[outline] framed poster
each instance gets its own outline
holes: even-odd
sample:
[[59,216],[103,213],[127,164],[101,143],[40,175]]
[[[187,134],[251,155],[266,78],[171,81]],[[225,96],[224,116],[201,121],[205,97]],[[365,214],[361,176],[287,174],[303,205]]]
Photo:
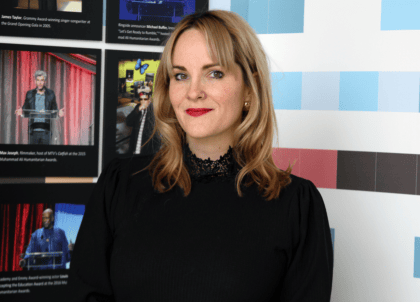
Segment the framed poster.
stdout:
[[155,83],[156,74],[160,61],[160,53],[138,52],[107,50],[105,58],[106,62],[104,125],[103,165],[105,165],[111,160],[116,157],[124,158],[139,154],[153,154],[160,148],[160,141],[157,135],[152,136],[154,127],[153,99],[152,99]]
[[2,301],[40,301],[46,299],[50,301],[64,301],[63,290],[67,286],[68,278],[68,270],[71,264],[71,257],[74,246],[77,245],[77,236],[85,210],[86,205],[93,191],[95,184],[11,184],[9,185],[0,185],[2,196],[7,196],[11,198],[2,198],[0,205],[0,225],[2,232],[0,239],[0,294]]
[[98,173],[99,94],[101,67],[97,62],[101,62],[101,51],[97,49],[65,48],[58,47],[0,44],[0,121],[0,162],[2,167],[0,177],[44,177],[49,176],[96,177]]
[[34,37],[67,39],[90,40],[102,40],[103,12],[103,0],[8,0],[0,2],[1,19],[0,20],[0,35],[7,36]]
[[107,2],[107,21],[106,42],[117,43],[151,45],[163,45],[178,22],[185,16],[194,13],[208,10],[208,0],[117,0]]

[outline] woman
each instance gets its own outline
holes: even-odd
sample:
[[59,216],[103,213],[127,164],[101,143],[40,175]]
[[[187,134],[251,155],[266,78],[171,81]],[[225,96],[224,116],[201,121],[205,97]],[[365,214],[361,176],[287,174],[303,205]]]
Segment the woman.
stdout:
[[71,278],[73,301],[329,301],[332,281],[332,248],[329,225],[323,201],[314,185],[309,181],[290,175],[290,168],[285,172],[276,168],[271,157],[273,132],[276,128],[267,63],[261,44],[252,29],[236,14],[224,11],[211,11],[186,17],[177,26],[166,45],[158,71],[154,99],[157,128],[162,140],[162,147],[155,156],[142,156],[112,162],[99,179],[93,199],[87,208],[77,240],[71,265]]

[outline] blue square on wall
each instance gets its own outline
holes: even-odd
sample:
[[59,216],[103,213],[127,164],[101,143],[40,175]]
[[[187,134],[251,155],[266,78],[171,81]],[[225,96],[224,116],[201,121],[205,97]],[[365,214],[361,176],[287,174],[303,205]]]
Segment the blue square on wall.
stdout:
[[382,0],[381,23],[381,30],[420,30],[420,1],[416,0]]
[[420,78],[420,72],[379,72],[379,80],[378,103],[378,111],[389,112],[419,112]]
[[304,29],[304,0],[269,0],[268,15],[268,34],[287,33],[303,33]]
[[248,17],[247,21],[256,32],[258,34],[268,34],[268,21],[269,5],[269,1],[265,0],[249,0],[249,4]]
[[235,12],[242,16],[254,29],[259,34],[294,33],[303,33],[304,21],[304,0],[231,0],[231,11]]
[[341,72],[340,75],[339,109],[343,111],[378,111],[378,90],[379,72]]
[[249,2],[249,0],[231,0],[230,6],[230,10],[238,14],[246,20],[248,20]]
[[303,72],[302,79],[302,110],[338,110],[339,104],[340,72]]
[[416,278],[420,278],[420,237],[415,237],[415,241],[414,256],[414,277]]
[[277,109],[301,110],[302,90],[302,72],[274,72],[271,73],[272,81],[272,87],[274,108]]

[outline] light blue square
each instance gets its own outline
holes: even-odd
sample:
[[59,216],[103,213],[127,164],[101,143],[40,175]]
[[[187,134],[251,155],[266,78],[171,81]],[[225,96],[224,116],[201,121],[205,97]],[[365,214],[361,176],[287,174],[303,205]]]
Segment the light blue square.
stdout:
[[340,75],[339,110],[348,111],[378,111],[378,82],[379,72],[341,72]]
[[301,106],[302,110],[339,110],[339,104],[340,78],[340,72],[303,72],[302,77],[302,102]]
[[227,11],[231,10],[231,1],[229,0],[213,0],[209,1],[209,10],[227,10]]
[[249,4],[249,0],[231,0],[230,6],[230,10],[238,14],[248,21]]
[[415,237],[415,241],[414,256],[414,277],[416,278],[420,278],[420,237]]
[[302,90],[302,72],[274,72],[271,73],[272,79],[272,87],[274,108],[277,109],[301,110]]
[[420,1],[416,0],[382,0],[381,25],[381,30],[420,30]]
[[304,0],[269,0],[268,27],[268,34],[285,33],[303,33],[304,29]]
[[378,108],[378,111],[391,112],[419,112],[419,94],[420,72],[379,72]]
[[269,1],[267,0],[249,0],[248,21],[248,22],[251,26],[256,32],[258,34],[267,34],[268,32],[268,5]]

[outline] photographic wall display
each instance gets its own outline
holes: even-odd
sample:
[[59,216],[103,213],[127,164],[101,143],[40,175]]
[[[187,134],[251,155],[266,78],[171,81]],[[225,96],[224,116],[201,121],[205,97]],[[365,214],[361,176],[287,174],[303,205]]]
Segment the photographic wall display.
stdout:
[[107,15],[106,19],[107,25],[106,38],[106,42],[117,43],[151,45],[163,45],[178,22],[185,16],[197,12],[206,11],[208,8],[208,0],[162,0],[158,1],[142,0],[117,0],[115,1],[107,1]]
[[100,73],[101,51],[96,49],[64,48],[58,47],[0,44],[0,121],[0,161],[2,166],[0,177],[19,177],[70,176],[74,177],[97,176],[98,167],[99,101]]
[[160,53],[137,52],[106,50],[106,63],[104,123],[104,133],[103,162],[105,166],[112,159],[116,157],[130,157],[137,154],[151,154],[157,151],[160,145],[160,142],[156,134],[151,138],[154,126],[153,99],[152,99],[155,83],[156,74],[160,61]]
[[10,196],[10,198],[1,198],[0,209],[0,225],[1,229],[0,246],[0,295],[2,301],[38,301],[42,299],[49,301],[66,301],[63,292],[68,282],[68,270],[71,264],[71,257],[73,249],[77,243],[77,235],[85,211],[85,207],[93,191],[94,184],[9,184],[0,186],[1,196]]
[[1,13],[0,24],[0,35],[9,36],[31,37],[88,40],[102,40],[103,0],[9,0],[0,2],[0,9]]

